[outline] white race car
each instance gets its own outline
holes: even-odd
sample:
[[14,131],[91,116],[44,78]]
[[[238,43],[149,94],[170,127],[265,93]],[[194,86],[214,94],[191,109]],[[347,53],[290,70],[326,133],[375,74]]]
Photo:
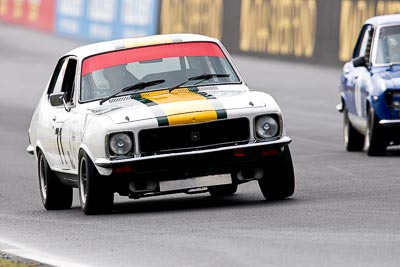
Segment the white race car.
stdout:
[[28,133],[30,144],[26,150],[37,157],[40,191],[43,204],[46,209],[69,209],[72,204],[73,187],[79,188],[79,195],[82,208],[85,214],[111,213],[113,207],[114,193],[135,198],[175,193],[199,193],[208,191],[212,196],[227,196],[235,193],[239,184],[257,179],[265,199],[281,199],[289,197],[294,193],[295,180],[289,145],[291,139],[286,135],[281,110],[272,97],[266,93],[249,90],[227,51],[218,40],[200,35],[180,34],[176,35],[164,35],[118,40],[87,45],[71,51],[59,59],[52,76],[34,112]]

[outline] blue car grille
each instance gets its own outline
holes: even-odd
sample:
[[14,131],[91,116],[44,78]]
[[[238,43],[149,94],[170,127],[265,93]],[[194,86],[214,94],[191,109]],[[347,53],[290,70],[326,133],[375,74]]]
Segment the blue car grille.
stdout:
[[393,109],[400,109],[400,90],[387,90],[385,95],[385,99],[388,106]]

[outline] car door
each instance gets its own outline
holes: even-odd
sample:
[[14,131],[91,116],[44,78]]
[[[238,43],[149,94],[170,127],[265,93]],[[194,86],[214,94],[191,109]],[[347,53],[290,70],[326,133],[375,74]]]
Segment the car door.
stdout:
[[[363,129],[366,127],[366,98],[372,85],[371,74],[369,70],[370,62],[371,49],[374,30],[372,25],[366,24],[362,29],[353,53],[353,59],[347,63],[345,65],[343,69],[343,87],[345,96],[346,106],[351,122],[356,128]],[[359,64],[361,59],[363,64]]]
[[71,123],[70,122],[72,115],[71,111],[74,107],[75,80],[77,60],[71,57],[63,58],[57,79],[53,86],[50,87],[48,93],[50,97],[63,93],[64,103],[58,105],[52,106],[51,113],[49,114],[51,119],[51,127],[50,131],[54,134],[50,141],[51,145],[50,149],[52,158],[53,169],[61,171],[67,171],[75,166],[75,162],[72,160],[70,148],[70,127]]

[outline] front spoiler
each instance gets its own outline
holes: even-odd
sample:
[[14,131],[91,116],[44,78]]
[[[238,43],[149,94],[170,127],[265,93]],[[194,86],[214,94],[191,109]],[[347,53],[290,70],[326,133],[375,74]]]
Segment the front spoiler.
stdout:
[[287,135],[277,140],[265,142],[255,143],[240,145],[224,147],[210,149],[190,151],[175,153],[169,153],[165,154],[148,156],[144,157],[137,157],[125,159],[118,159],[98,158],[95,162],[96,166],[105,168],[109,168],[120,165],[138,162],[159,159],[163,159],[177,157],[181,157],[195,155],[202,155],[210,153],[221,152],[232,150],[243,149],[250,149],[254,148],[256,149],[280,147],[287,145],[291,143],[291,139]]

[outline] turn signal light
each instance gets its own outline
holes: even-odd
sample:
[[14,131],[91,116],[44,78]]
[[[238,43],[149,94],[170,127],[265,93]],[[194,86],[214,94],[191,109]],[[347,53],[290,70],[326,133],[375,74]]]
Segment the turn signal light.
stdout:
[[279,151],[278,149],[272,149],[270,150],[266,150],[262,152],[262,156],[269,156],[276,155],[280,152]]
[[114,173],[119,174],[124,173],[128,173],[133,171],[131,170],[133,170],[131,166],[127,165],[128,166],[122,166],[114,168]]
[[243,149],[235,149],[234,154],[235,157],[244,157],[245,155],[243,151]]

